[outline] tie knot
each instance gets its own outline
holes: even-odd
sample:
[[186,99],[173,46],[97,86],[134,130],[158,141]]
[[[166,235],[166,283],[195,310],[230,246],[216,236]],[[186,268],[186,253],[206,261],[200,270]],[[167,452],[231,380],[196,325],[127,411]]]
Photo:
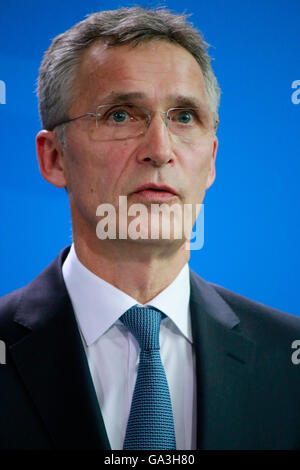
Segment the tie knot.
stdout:
[[120,318],[124,325],[128,328],[138,341],[141,350],[159,349],[159,333],[162,314],[160,311],[153,308],[143,307],[136,307],[134,306],[125,312]]

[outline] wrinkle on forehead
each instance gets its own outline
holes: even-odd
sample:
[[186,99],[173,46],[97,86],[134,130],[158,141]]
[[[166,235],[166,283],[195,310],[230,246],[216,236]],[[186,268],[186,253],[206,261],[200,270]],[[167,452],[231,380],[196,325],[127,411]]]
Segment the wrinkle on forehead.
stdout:
[[[177,94],[182,94],[180,89],[187,88],[187,83],[194,85],[196,91],[205,105],[207,101],[203,76],[200,66],[194,57],[186,50],[180,46],[168,41],[161,40],[147,42],[134,47],[130,45],[125,45],[110,47],[102,42],[93,43],[85,52],[76,77],[77,101],[86,100],[91,107],[96,104],[97,99],[103,97],[118,88],[117,92],[125,91],[139,91],[136,87],[149,95],[149,99],[157,99],[160,92],[166,87],[166,83],[172,85]],[[94,110],[88,108],[89,112]]]

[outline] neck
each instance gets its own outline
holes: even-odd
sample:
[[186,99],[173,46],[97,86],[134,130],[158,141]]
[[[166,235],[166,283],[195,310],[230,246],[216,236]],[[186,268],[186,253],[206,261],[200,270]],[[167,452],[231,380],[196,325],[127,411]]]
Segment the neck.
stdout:
[[124,240],[96,240],[93,244],[84,237],[78,237],[74,232],[74,243],[76,254],[79,260],[87,269],[132,297],[142,304],[147,303],[163,290],[176,278],[178,274],[189,259],[189,252],[185,247],[185,243],[176,241],[168,244],[164,243],[160,244],[146,244],[142,242],[135,242]]

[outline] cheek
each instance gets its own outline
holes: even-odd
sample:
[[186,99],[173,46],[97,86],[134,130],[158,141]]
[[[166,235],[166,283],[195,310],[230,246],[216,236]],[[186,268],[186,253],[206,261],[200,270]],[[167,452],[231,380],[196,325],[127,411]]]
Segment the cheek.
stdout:
[[86,199],[90,205],[96,206],[102,203],[111,203],[115,204],[118,199],[119,194],[124,188],[123,176],[126,181],[127,168],[130,161],[130,156],[134,150],[133,143],[129,141],[119,142],[105,142],[83,146],[78,142],[70,148],[68,158],[69,162],[70,186],[71,191],[77,194],[77,197]]
[[107,168],[111,169],[116,168],[120,168],[125,166],[136,146],[133,141],[127,140],[128,141],[118,141],[102,143],[102,145],[95,149],[95,153],[96,159],[98,155],[99,162],[102,168]]
[[209,171],[210,171],[213,154],[213,144],[210,142],[204,142],[190,149],[191,150],[186,161],[185,167],[187,172],[188,180],[190,184],[189,189],[191,199],[198,202],[202,201],[205,193]]
[[204,142],[195,146],[191,146],[188,158],[186,160],[186,167],[188,170],[191,178],[195,181],[206,177],[208,172],[210,168],[211,163],[213,154],[213,144],[210,142]]
[[132,143],[128,141],[122,142],[113,142],[102,144],[100,148],[96,150],[94,160],[94,171],[97,175],[96,179],[101,182],[106,189],[107,194],[111,194],[121,189],[122,183],[122,178],[126,176],[127,168],[129,165],[131,160],[131,156],[134,149]]
[[91,145],[85,145],[83,146],[81,142],[75,142],[72,146],[68,146],[67,153],[67,167],[68,171],[74,178],[77,174],[78,179],[84,175],[89,177],[89,179],[96,179],[102,174],[104,178],[110,175],[111,177],[120,170],[126,160],[126,156],[128,156],[128,143],[104,142]]

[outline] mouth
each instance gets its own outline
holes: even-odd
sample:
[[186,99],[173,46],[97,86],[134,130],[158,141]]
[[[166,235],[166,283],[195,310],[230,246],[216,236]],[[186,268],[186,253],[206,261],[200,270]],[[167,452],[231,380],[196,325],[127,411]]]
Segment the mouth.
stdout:
[[141,186],[137,187],[133,193],[140,198],[150,201],[156,201],[161,200],[165,201],[176,197],[178,194],[175,189],[169,186],[165,185],[158,185],[153,183],[149,183]]

